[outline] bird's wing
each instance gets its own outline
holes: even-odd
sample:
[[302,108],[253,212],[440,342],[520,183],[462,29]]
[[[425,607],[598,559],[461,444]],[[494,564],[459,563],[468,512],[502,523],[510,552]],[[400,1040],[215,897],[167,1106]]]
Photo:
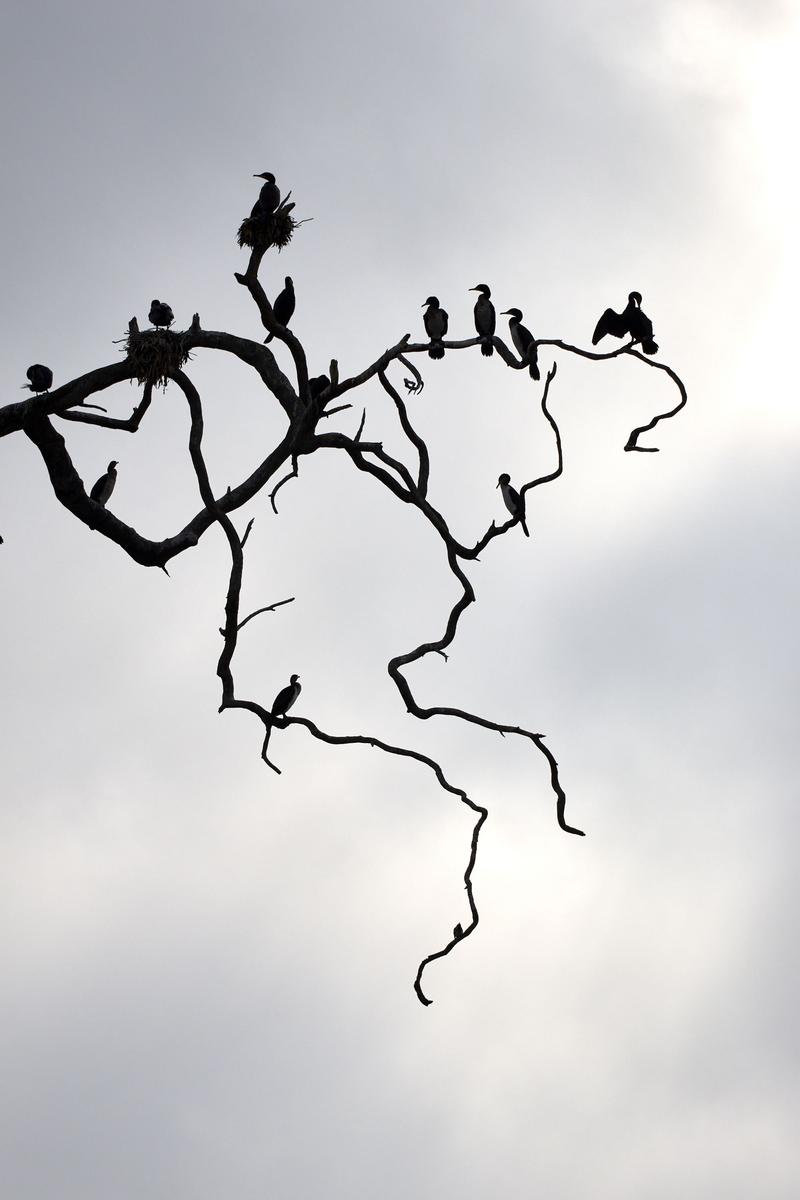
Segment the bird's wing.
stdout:
[[442,319],[445,315],[440,308],[427,308],[425,315],[425,332],[432,341],[439,337],[444,337],[447,331],[447,321]]
[[518,324],[517,329],[519,340],[520,352],[523,357],[527,357],[529,351],[531,346],[535,340],[529,329],[522,324]]
[[629,324],[629,330],[630,334],[640,340],[652,339],[653,333],[653,325],[651,320],[641,309],[637,309]]
[[90,499],[97,501],[102,493],[104,483],[106,482],[107,473],[103,475],[95,482],[90,491]]
[[602,315],[598,321],[592,337],[592,345],[596,343],[608,334],[618,337],[624,337],[628,332],[628,324],[625,316],[609,308]]
[[442,331],[441,336],[443,337],[447,334],[448,330],[449,319],[448,315],[446,311],[440,308],[441,319],[442,325]]

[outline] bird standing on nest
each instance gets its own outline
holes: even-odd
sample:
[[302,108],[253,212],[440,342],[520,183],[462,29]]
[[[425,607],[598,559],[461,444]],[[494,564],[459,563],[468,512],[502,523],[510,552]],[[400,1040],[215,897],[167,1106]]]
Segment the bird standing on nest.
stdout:
[[510,316],[509,329],[512,341],[523,361],[529,363],[529,372],[532,378],[537,381],[541,378],[538,366],[538,352],[535,339],[530,331],[521,323],[523,312],[515,308],[500,314]]
[[499,475],[498,486],[501,490],[505,504],[512,517],[520,523],[526,537],[530,537],[525,518],[525,503],[524,498],[510,483],[510,476],[506,473]]
[[645,354],[652,355],[658,351],[658,346],[653,339],[653,327],[652,322],[641,309],[642,297],[640,293],[634,291],[629,294],[627,307],[620,313],[607,308],[598,321],[592,337],[592,344],[596,345],[607,334],[621,338],[629,335],[635,343],[640,343]]
[[162,327],[168,328],[174,321],[174,316],[173,311],[169,305],[154,298],[151,304],[148,316],[151,325],[157,328]]
[[21,386],[23,390],[27,389],[38,394],[48,391],[52,384],[53,380],[53,373],[48,367],[41,364],[34,364],[27,369],[26,373],[29,383]]
[[449,320],[447,312],[440,307],[438,298],[430,295],[421,307],[426,307],[424,318],[425,328],[431,343],[428,353],[431,358],[440,359],[444,357],[445,351],[441,341],[447,333]]
[[474,320],[476,331],[482,338],[481,347],[481,354],[488,357],[493,354],[494,348],[491,340],[496,328],[496,315],[494,306],[490,298],[491,294],[490,289],[486,284],[480,284],[468,290],[481,293],[474,306]]
[[111,461],[106,472],[98,479],[91,489],[90,494],[90,498],[101,507],[105,507],[114,489],[117,479],[117,473],[116,468],[118,465],[118,461]]
[[251,212],[251,218],[262,218],[270,216],[278,207],[280,200],[280,192],[275,182],[275,176],[270,172],[264,172],[253,176],[266,181],[262,187],[258,199]]

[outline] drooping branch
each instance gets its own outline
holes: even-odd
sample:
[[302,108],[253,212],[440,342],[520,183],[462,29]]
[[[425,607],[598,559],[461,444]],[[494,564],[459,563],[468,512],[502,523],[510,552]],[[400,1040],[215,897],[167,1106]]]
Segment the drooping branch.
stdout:
[[637,444],[640,435],[651,430],[661,421],[675,416],[686,405],[688,398],[685,386],[676,373],[666,364],[652,360],[652,359],[631,348],[628,353],[651,367],[665,372],[677,387],[681,397],[679,403],[669,411],[656,415],[646,425],[636,428],[632,431],[624,448],[626,451],[657,452],[659,447],[642,447]]
[[277,493],[283,485],[298,476],[298,459],[297,455],[292,455],[292,470],[280,479],[270,494],[270,502],[274,513],[278,516],[278,512],[275,500]]
[[488,810],[474,802],[464,790],[452,784],[447,780],[441,767],[435,760],[417,751],[395,746],[369,735],[330,735],[320,730],[313,722],[306,718],[287,716],[286,725],[302,725],[317,739],[332,745],[369,745],[391,755],[410,758],[427,766],[433,771],[441,787],[457,798],[479,816],[472,830],[469,859],[463,877],[472,919],[442,948],[428,955],[420,962],[414,983],[414,989],[421,1003],[427,1006],[432,1003],[423,990],[422,985],[423,974],[428,964],[449,954],[458,942],[464,940],[472,933],[479,923],[479,914],[474,897],[472,876],[476,861],[480,831],[488,816]]
[[370,735],[333,735],[323,732],[311,719],[299,717],[275,717],[258,703],[236,698],[232,668],[232,662],[240,630],[258,613],[270,611],[291,600],[281,601],[261,609],[240,620],[239,608],[243,571],[243,539],[239,537],[232,522],[214,497],[202,451],[203,421],[201,400],[191,381],[179,370],[172,376],[187,398],[190,414],[189,450],[202,500],[225,533],[231,556],[231,566],[225,606],[225,625],[220,631],[225,642],[216,667],[222,686],[221,712],[228,708],[243,708],[258,716],[265,728],[261,758],[279,774],[279,768],[268,758],[268,746],[273,727],[303,726],[317,739],[332,745],[362,744],[371,746],[391,755],[409,758],[425,765],[433,771],[441,787],[457,798],[479,816],[472,833],[470,856],[464,877],[471,917],[470,922],[442,949],[426,957],[420,965],[414,983],[415,992],[424,1006],[432,1003],[422,990],[422,977],[426,964],[449,953],[458,941],[463,940],[477,927],[479,916],[472,889],[472,874],[476,860],[479,833],[489,811],[474,803],[464,790],[450,783],[438,762],[420,752],[393,745]]

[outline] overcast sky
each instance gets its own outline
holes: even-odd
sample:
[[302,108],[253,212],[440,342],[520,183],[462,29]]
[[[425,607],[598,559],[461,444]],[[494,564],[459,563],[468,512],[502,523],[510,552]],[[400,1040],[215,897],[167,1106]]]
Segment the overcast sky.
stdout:
[[[407,332],[422,338],[422,301],[439,295],[456,336],[470,336],[473,284],[489,282],[499,308],[520,307],[535,334],[588,345],[599,312],[641,290],[665,361],[687,382],[689,407],[645,439],[659,454],[624,454],[629,429],[674,403],[668,379],[634,360],[592,364],[560,355],[551,401],[565,444],[564,477],[533,494],[529,541],[514,529],[469,568],[477,593],[448,662],[432,655],[409,674],[421,704],[456,704],[548,735],[582,840],[557,829],[545,761],[526,743],[407,715],[384,667],[391,656],[439,635],[456,592],[440,546],[422,522],[332,453],[308,459],[272,514],[264,497],[252,503],[243,610],[292,595],[296,602],[247,626],[235,661],[239,693],[268,703],[294,670],[304,683],[297,710],[332,732],[371,732],[430,753],[489,811],[474,881],[481,922],[473,937],[426,973],[427,1010],[411,991],[418,961],[469,919],[462,881],[472,820],[423,768],[364,749],[328,749],[295,729],[272,739],[280,778],[261,764],[259,727],[245,713],[218,714],[217,660],[227,549],[217,529],[163,573],[139,567],[57,504],[36,449],[20,434],[0,441],[0,655],[2,665],[0,1111],[2,1194],[22,1200],[198,1200],[546,1197],[556,1200],[788,1200],[798,1195],[797,759],[800,431],[795,366],[797,14],[788,0],[630,0],[506,3],[139,3],[8,1],[2,56],[2,403],[17,400],[30,362],[50,364],[59,383],[118,358],[128,319],[162,297],[184,327],[197,310],[205,327],[262,337],[255,309],[232,275],[246,261],[234,237],[258,190],[252,173],[272,170],[309,222],[261,274],[270,296],[291,273],[299,296],[293,324],[316,374],[335,355],[350,374]],[[431,496],[465,540],[504,516],[496,477],[532,478],[555,461],[531,380],[473,352],[419,361],[427,386],[409,407],[432,450]],[[169,387],[135,436],[60,423],[86,483],[120,460],[112,510],[152,538],[174,533],[197,508],[183,398]],[[199,351],[188,369],[205,396],[208,461],[218,490],[243,478],[283,430],[282,412],[242,365]],[[365,406],[367,435],[402,450],[383,392],[370,388],[337,427],[353,434]],[[127,383],[106,395],[114,414],[128,416],[137,394]]]

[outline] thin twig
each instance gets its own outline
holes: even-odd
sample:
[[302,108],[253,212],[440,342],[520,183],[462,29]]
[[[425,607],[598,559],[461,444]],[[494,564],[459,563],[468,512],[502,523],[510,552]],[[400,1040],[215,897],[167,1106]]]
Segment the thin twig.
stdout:
[[272,612],[279,607],[295,601],[295,597],[291,597],[260,608],[251,613],[242,620],[238,622],[237,628],[239,631],[250,621],[256,616],[266,612]]

